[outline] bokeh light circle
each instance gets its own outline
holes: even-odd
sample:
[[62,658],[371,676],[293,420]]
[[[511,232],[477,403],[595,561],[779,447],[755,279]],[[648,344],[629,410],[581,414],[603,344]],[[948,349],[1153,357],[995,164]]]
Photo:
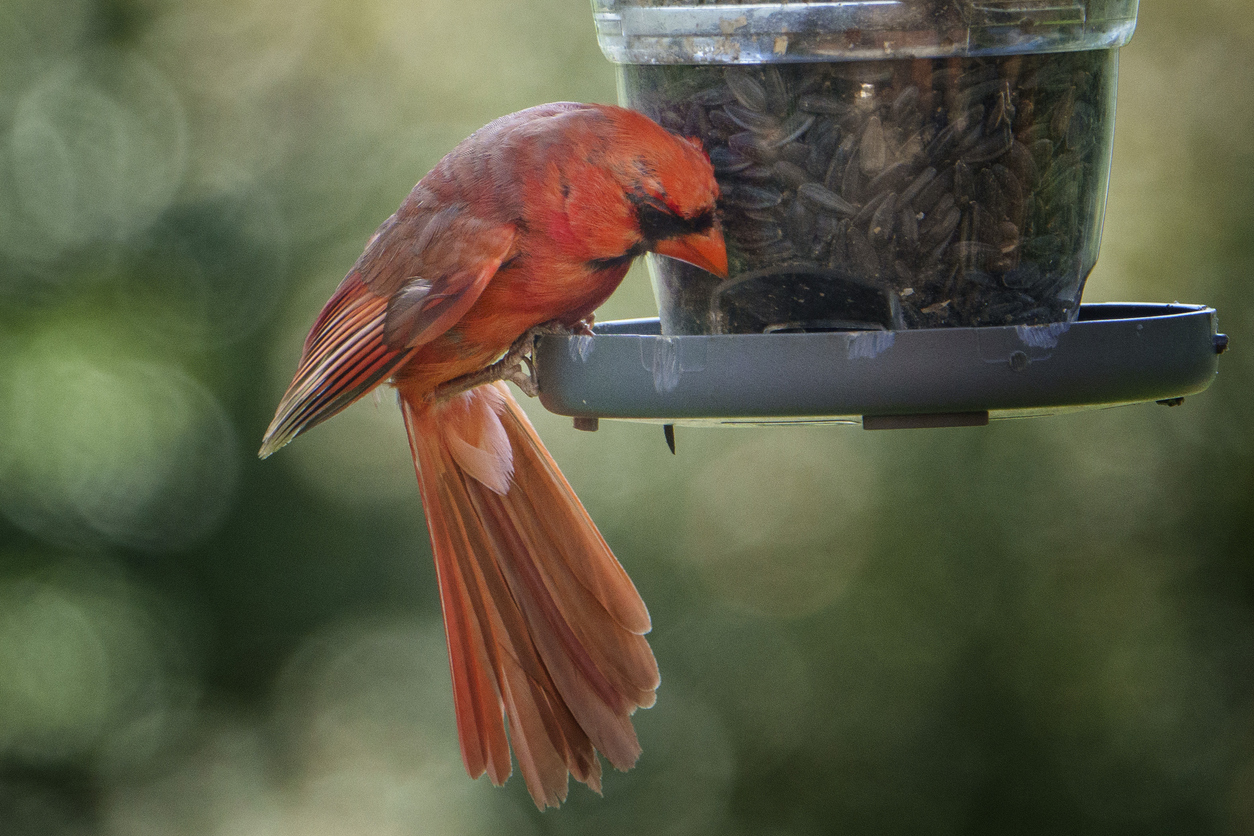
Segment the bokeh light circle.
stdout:
[[239,469],[239,449],[233,424],[213,395],[176,365],[101,346],[92,352],[70,331],[55,327],[16,352],[0,375],[0,426],[6,452],[0,456],[0,512],[20,527],[53,542],[76,545],[100,541],[153,551],[185,548],[213,529],[226,511],[235,490]]
[[171,346],[183,349],[221,347],[248,335],[273,314],[286,283],[289,250],[287,227],[269,194],[259,189],[247,192],[213,194],[173,205],[136,243],[142,249],[135,263],[116,284],[119,306],[138,329]]
[[[180,646],[174,639],[157,600],[106,564],[68,560],[17,576],[0,576],[0,716],[0,756],[43,766],[89,762],[102,773],[116,773],[142,763],[168,744],[186,725],[197,693]],[[14,556],[0,553],[0,561],[6,562]]]
[[813,432],[800,444],[791,430],[744,434],[742,443],[730,443],[722,454],[711,458],[695,473],[690,484],[687,522],[681,553],[714,593],[725,601],[767,614],[796,617],[814,612],[834,602],[854,577],[873,543],[881,483],[868,447],[846,434]]
[[0,135],[0,252],[30,266],[52,263],[66,251],[103,241],[119,241],[147,227],[166,208],[180,184],[187,157],[187,125],[179,97],[161,72],[137,55],[104,50],[56,64],[17,98],[8,135]]

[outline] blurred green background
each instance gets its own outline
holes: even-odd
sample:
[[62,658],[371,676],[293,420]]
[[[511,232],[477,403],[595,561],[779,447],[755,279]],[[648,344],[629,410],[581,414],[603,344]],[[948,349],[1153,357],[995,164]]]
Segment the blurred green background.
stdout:
[[[458,754],[430,551],[398,412],[390,396],[364,401],[264,463],[254,455],[310,323],[376,226],[438,158],[473,129],[502,114],[551,99],[613,101],[614,73],[597,50],[587,0],[306,0],[0,0],[0,835],[536,834],[1254,833],[1254,581],[1247,533],[1254,514],[1250,281],[1254,268],[1254,13],[1246,0],[1146,0],[1135,39],[1122,53],[1116,145],[1103,251],[1086,299],[1212,303],[1233,343],[1213,388],[1176,409],[1142,406],[959,430],[867,433],[855,428],[679,431],[679,456],[669,455],[657,427],[608,422],[589,435],[527,403],[550,447],[650,605],[663,681],[656,707],[636,716],[645,754],[634,772],[608,775],[603,799],[575,785],[563,810],[538,815],[517,776],[503,791],[465,778]],[[653,314],[646,275],[635,270],[600,318]]]

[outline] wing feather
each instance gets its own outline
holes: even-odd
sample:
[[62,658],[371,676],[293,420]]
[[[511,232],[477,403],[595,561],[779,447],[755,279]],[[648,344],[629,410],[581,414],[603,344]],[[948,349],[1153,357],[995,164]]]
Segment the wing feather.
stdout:
[[[418,347],[441,335],[462,317],[478,298],[499,267],[512,256],[516,235],[514,226],[493,224],[464,213],[443,222],[439,234],[427,238],[423,249],[415,254],[409,278],[390,296],[382,340],[391,347]],[[427,225],[423,231],[431,229],[433,223]]]
[[409,351],[390,349],[382,339],[387,300],[370,292],[355,273],[350,273],[324,308],[306,340],[300,364],[293,380],[280,402],[273,420],[263,438],[260,456],[264,459],[297,435],[344,409],[388,377],[397,366],[407,358]]
[[321,312],[305,342],[298,369],[263,439],[260,455],[264,459],[300,433],[335,415],[389,377],[416,349],[445,333],[469,310],[502,264],[514,255],[515,227],[483,221],[456,206],[425,215],[392,216],[376,233],[359,260]]

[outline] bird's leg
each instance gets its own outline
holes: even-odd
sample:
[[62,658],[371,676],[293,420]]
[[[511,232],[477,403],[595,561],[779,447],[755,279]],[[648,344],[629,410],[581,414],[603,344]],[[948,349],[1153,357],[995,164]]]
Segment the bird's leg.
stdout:
[[539,391],[534,362],[534,346],[536,337],[544,335],[592,334],[590,317],[578,322],[573,329],[553,320],[533,327],[516,340],[502,357],[487,367],[449,380],[439,385],[427,398],[433,402],[443,401],[479,386],[500,380],[512,381],[529,397],[536,397]]

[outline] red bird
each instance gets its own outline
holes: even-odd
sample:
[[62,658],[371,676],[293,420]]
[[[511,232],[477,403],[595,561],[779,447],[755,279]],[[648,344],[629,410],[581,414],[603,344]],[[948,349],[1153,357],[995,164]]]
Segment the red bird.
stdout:
[[568,773],[599,792],[601,769],[594,748],[619,769],[630,769],[641,751],[629,716],[654,703],[659,671],[644,635],[651,626],[646,606],[501,379],[516,374],[530,334],[540,325],[579,329],[619,284],[636,256],[651,250],[726,276],[727,257],[715,207],[718,191],[709,159],[695,142],[675,136],[637,112],[609,106],[557,102],[496,119],[463,141],[417,184],[395,214],[382,224],[313,325],[296,374],[262,442],[262,458],[387,380],[398,390],[433,548],[442,604],[463,763],[473,779],[485,773],[499,786],[511,773],[509,740],[536,806],[556,806],[567,797]]

